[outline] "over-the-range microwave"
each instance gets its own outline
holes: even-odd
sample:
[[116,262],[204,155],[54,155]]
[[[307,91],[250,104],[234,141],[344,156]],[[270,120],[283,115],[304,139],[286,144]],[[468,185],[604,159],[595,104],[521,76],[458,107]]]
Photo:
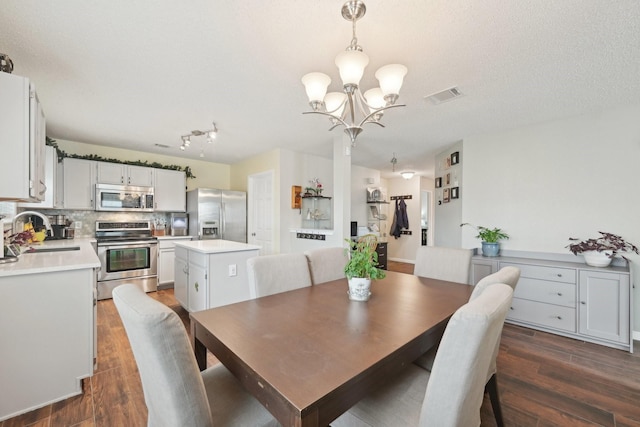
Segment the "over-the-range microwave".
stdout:
[[129,186],[106,184],[96,184],[95,207],[95,211],[128,211],[151,212],[154,210],[154,187]]

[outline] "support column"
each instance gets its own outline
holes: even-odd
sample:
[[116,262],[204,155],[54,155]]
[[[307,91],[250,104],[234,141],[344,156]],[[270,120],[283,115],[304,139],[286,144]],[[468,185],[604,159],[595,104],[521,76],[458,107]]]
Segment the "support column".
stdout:
[[334,216],[334,235],[339,239],[339,245],[343,245],[344,239],[350,237],[351,205],[351,142],[349,137],[342,132],[333,137],[333,168],[334,202],[333,206]]

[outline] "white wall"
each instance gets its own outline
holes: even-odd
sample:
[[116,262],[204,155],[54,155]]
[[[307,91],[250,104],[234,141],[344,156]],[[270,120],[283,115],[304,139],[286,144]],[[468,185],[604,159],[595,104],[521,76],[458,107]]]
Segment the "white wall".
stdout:
[[357,221],[358,226],[366,226],[368,222],[368,218],[367,193],[366,189],[370,187],[383,187],[380,177],[380,171],[359,166],[352,165],[351,174],[351,221]]
[[[435,189],[435,210],[434,245],[448,247],[460,247],[461,243],[461,233],[460,224],[467,221],[463,221],[462,210],[462,206],[467,203],[466,194],[466,184],[467,180],[466,175],[463,180],[465,157],[476,164],[476,159],[468,156],[463,151],[463,142],[457,142],[436,156],[436,178],[440,177],[442,180],[442,187]],[[454,187],[458,187],[459,195],[458,199],[450,199],[449,203],[444,201],[444,188],[450,189]],[[449,166],[445,166],[445,161],[453,152],[458,152],[458,164]],[[446,182],[447,173],[451,182]]]
[[[464,158],[461,162],[464,175],[464,191],[462,195],[462,221],[484,226],[503,228],[512,238],[501,243],[504,249],[557,253],[568,253],[566,246],[570,237],[585,238],[596,237],[599,230],[620,235],[637,246],[640,242],[640,192],[637,187],[640,155],[640,105],[622,108],[550,122],[502,133],[464,138]],[[461,246],[470,248],[480,246],[473,229],[464,227]],[[633,274],[637,276],[639,257],[634,254],[629,256]],[[634,330],[640,331],[640,315],[635,315]],[[635,312],[640,313],[640,298],[635,297]]]
[[[407,206],[407,214],[409,222],[409,230],[413,233],[410,235],[402,235],[398,238],[391,236],[388,237],[388,259],[397,261],[414,263],[416,251],[421,242],[421,178],[417,175],[408,180],[401,178],[388,179],[388,193],[387,198],[390,202],[388,228],[392,225],[395,207],[395,201],[389,199],[393,196],[411,195],[413,199],[406,199],[405,202]],[[390,230],[386,230],[387,234]]]

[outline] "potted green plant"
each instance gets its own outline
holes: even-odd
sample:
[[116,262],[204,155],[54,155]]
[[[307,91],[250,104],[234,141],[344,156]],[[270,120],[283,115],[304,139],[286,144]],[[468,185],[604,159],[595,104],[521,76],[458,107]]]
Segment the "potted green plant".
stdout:
[[[572,243],[567,246],[574,255],[583,254],[586,264],[596,267],[605,267],[609,265],[618,252],[634,252],[639,255],[639,249],[634,245],[626,241],[620,236],[610,233],[598,231],[601,236],[584,240],[576,238],[569,238],[570,241],[577,241],[577,243]],[[628,261],[627,258],[621,255],[621,257]]]
[[378,255],[374,246],[365,240],[353,241],[349,239],[345,239],[349,246],[345,249],[349,256],[349,260],[345,266],[344,272],[349,282],[349,299],[359,301],[367,301],[371,294],[370,287],[372,280],[385,278],[385,271],[377,267],[378,263]]
[[509,239],[509,235],[507,234],[499,228],[492,228],[492,229],[482,226],[475,226],[468,223],[464,223],[459,225],[462,226],[468,225],[474,228],[479,232],[476,238],[480,238],[482,242],[482,250],[483,256],[491,257],[499,255],[499,240]]

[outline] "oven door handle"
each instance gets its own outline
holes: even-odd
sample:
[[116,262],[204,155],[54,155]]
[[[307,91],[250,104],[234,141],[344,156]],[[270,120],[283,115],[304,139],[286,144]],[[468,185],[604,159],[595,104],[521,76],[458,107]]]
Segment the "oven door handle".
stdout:
[[98,248],[110,248],[114,247],[117,248],[125,246],[132,247],[140,247],[157,246],[158,242],[156,241],[124,241],[122,242],[106,242],[97,244]]

